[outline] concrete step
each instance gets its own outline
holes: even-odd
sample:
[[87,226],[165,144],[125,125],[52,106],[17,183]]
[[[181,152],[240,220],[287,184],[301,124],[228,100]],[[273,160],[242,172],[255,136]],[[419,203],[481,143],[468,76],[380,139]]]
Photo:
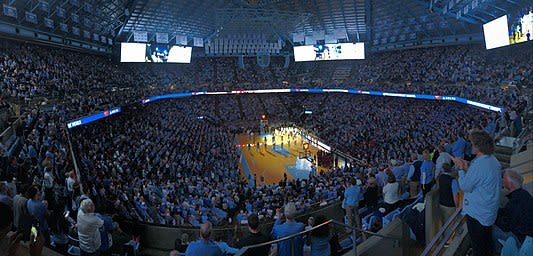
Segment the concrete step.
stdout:
[[503,137],[499,140],[496,142],[496,146],[500,146],[512,148],[514,143],[517,139],[516,137],[512,137],[506,136],[504,137]]
[[510,155],[514,152],[513,151],[512,147],[511,147],[496,145],[495,148],[495,153],[506,154]]
[[507,154],[497,153],[495,153],[495,157],[499,160],[502,165],[503,165],[503,163],[507,164],[507,166],[509,166],[511,158],[511,155]]

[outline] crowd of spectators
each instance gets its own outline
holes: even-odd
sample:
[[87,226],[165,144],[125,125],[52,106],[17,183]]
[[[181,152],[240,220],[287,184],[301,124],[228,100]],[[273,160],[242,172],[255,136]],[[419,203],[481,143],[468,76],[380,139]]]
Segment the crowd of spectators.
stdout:
[[[494,60],[475,46],[456,46],[376,53],[362,63],[294,63],[284,69],[284,58],[272,58],[269,68],[257,67],[255,59],[245,57],[242,70],[237,60],[229,58],[201,58],[188,65],[149,66],[136,64],[116,64],[109,57],[4,40],[0,44],[0,65],[2,102],[11,100],[23,106],[20,128],[14,135],[20,142],[20,150],[11,156],[2,146],[1,170],[0,202],[38,219],[45,243],[59,244],[67,231],[63,222],[58,221],[65,211],[73,212],[74,224],[79,214],[90,219],[93,225],[102,226],[104,217],[94,218],[94,212],[114,214],[117,218],[166,225],[190,225],[239,223],[256,214],[260,220],[280,220],[278,209],[290,202],[288,220],[311,207],[344,198],[346,187],[360,186],[361,205],[376,209],[381,198],[386,212],[392,211],[399,200],[429,191],[438,175],[432,173],[434,160],[438,169],[448,169],[434,156],[439,152],[470,160],[476,156],[466,139],[469,130],[482,130],[494,135],[499,115],[452,102],[436,102],[405,99],[335,94],[327,95],[246,95],[194,98],[158,102],[144,106],[139,105],[141,98],[177,91],[252,89],[327,86],[334,83],[332,73],[338,66],[351,65],[351,75],[339,86],[369,90],[454,95],[505,107],[508,113],[506,118],[522,127],[521,111],[527,97],[511,84],[528,87],[533,79],[533,60],[514,53],[503,59]],[[271,121],[296,123],[317,135],[328,143],[360,160],[349,167],[314,174],[307,180],[291,180],[286,178],[275,184],[253,184],[237,170],[239,157],[233,144],[236,121],[247,120],[246,128],[256,129],[261,113],[267,113]],[[126,106],[124,113],[97,123],[71,130],[72,142],[65,126],[67,120],[115,106]],[[71,152],[77,156],[82,177],[76,177]],[[77,232],[92,241],[95,237],[93,229],[82,229]],[[103,244],[92,244],[81,248],[90,253]],[[35,105],[37,100],[49,103],[44,107]],[[313,115],[303,116],[302,111],[313,110]],[[15,225],[22,216],[15,214]]]

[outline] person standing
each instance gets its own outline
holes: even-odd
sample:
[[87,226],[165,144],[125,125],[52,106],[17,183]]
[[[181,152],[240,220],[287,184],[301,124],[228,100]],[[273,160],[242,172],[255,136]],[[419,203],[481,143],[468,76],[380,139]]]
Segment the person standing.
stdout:
[[414,162],[411,164],[407,178],[407,181],[409,181],[409,187],[410,197],[413,198],[417,196],[420,190],[420,185],[419,187],[421,176],[421,168],[423,161],[419,160],[417,155],[413,153],[412,158]]
[[[274,239],[279,239],[288,236],[296,234],[303,231],[305,226],[304,224],[295,220],[296,212],[296,208],[294,203],[290,202],[285,206],[284,211],[286,222],[282,224],[282,218],[281,209],[277,209],[277,217],[272,231],[272,235]],[[297,256],[303,256],[303,239],[300,235],[291,239],[282,241],[278,243],[277,251],[277,255],[280,256],[290,255]]]
[[428,150],[424,150],[423,153],[422,157],[423,161],[421,166],[420,169],[421,173],[420,182],[424,196],[429,192],[430,192],[434,183],[433,178],[433,174],[434,164],[430,159],[430,154]]
[[24,193],[26,189],[22,188],[19,192],[13,199],[13,207],[14,225],[18,232],[22,230],[20,219],[23,218],[28,218],[29,216],[27,205],[28,198],[25,197],[23,193]]
[[458,204],[458,184],[457,180],[453,177],[451,173],[452,169],[450,163],[444,163],[442,166],[442,173],[438,176],[439,196],[439,207],[442,215],[442,219],[443,225],[452,216],[455,211]]
[[358,204],[360,197],[360,188],[357,184],[356,179],[352,177],[350,180],[350,186],[345,190],[344,195],[344,199],[342,205],[346,212],[347,224],[353,228],[354,222],[355,217],[355,224],[357,224],[357,228],[361,228],[360,224],[360,220],[358,210]]
[[44,170],[43,186],[44,190],[44,198],[48,203],[51,207],[52,210],[54,208],[55,200],[54,186],[55,184],[53,170],[52,168],[45,167]]
[[[237,243],[237,248],[242,248],[242,247],[254,245],[270,241],[269,237],[266,236],[260,233],[259,228],[259,217],[255,214],[251,214],[248,218],[248,229],[251,234],[243,238]],[[264,245],[266,246],[257,247],[249,249],[242,255],[244,256],[268,256],[270,251],[270,245]]]
[[27,197],[28,195],[27,208],[28,212],[34,219],[38,221],[39,227],[38,231],[42,233],[47,243],[50,242],[50,234],[48,230],[48,225],[47,218],[48,214],[47,203],[46,201],[41,201],[41,194],[39,188],[34,186],[28,190]]
[[446,164],[451,164],[452,162],[452,156],[447,152],[445,150],[443,145],[439,145],[437,148],[439,155],[436,160],[435,175],[435,177],[439,177],[440,175],[443,171],[443,164],[448,163]]
[[315,221],[314,227],[321,225],[323,225],[311,231],[309,236],[307,240],[307,244],[310,245],[311,249],[310,256],[327,256],[331,255],[331,249],[330,242],[331,238],[330,229],[328,224],[324,224],[329,220],[323,215],[318,215]]
[[208,221],[202,224],[200,228],[200,233],[201,239],[191,242],[187,248],[185,255],[188,256],[204,255],[207,256],[220,256],[224,255],[222,251],[215,241],[211,240],[212,224]]
[[400,187],[395,177],[391,172],[388,176],[388,180],[387,184],[383,187],[383,196],[386,210],[386,214],[387,214],[392,211],[396,208],[400,199]]
[[481,131],[471,131],[469,138],[472,143],[473,152],[476,156],[469,164],[466,160],[456,157],[452,158],[459,171],[459,177],[458,181],[460,189],[464,191],[463,212],[467,218],[467,227],[471,239],[474,256],[488,255],[492,255],[493,247],[491,232],[492,232],[492,226],[496,219],[499,203],[502,184],[501,171],[501,165],[493,154],[494,152],[494,142],[488,133]]
[[78,230],[80,253],[81,256],[95,256],[100,255],[101,240],[101,236],[99,230],[104,224],[103,220],[96,216],[94,212],[95,208],[94,204],[91,199],[86,199],[81,202],[79,212],[78,210],[77,222],[76,226]]

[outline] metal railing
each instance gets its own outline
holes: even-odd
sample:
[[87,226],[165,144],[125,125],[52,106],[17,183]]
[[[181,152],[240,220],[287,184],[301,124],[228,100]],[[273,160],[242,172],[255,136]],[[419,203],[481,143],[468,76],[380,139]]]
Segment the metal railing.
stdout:
[[78,179],[80,188],[80,192],[83,194],[84,192],[83,185],[84,181],[83,183],[85,177],[82,177],[79,169],[78,164],[77,158],[71,141],[71,135],[68,128],[67,129],[66,124],[64,124],[64,130],[66,131],[67,135],[68,144],[71,155],[72,160],[77,179]]
[[362,230],[343,223],[333,219],[331,219],[310,229],[288,236],[274,240],[254,245],[246,246],[241,248],[234,256],[241,256],[245,254],[249,249],[267,246],[271,246],[284,241],[291,240],[291,256],[295,254],[294,242],[293,238],[300,237],[307,235],[311,232],[325,225],[333,224],[338,226],[342,228],[348,229],[351,234],[353,241],[352,247],[353,253],[352,255],[357,255],[357,233],[364,233],[373,236],[379,237],[385,239],[390,239],[398,241],[403,240],[398,237],[394,237],[386,236],[373,232]]
[[526,126],[526,127],[522,129],[521,133],[518,135],[516,139],[513,143],[513,154],[519,153],[521,149],[525,144],[527,142],[526,138],[530,131],[530,130],[529,126]]
[[425,248],[421,255],[421,256],[436,255],[441,255],[446,244],[451,237],[455,234],[461,232],[467,232],[466,230],[462,230],[461,228],[466,220],[466,215],[461,214],[462,208],[457,208],[455,212],[446,222],[437,234],[433,238],[431,241]]

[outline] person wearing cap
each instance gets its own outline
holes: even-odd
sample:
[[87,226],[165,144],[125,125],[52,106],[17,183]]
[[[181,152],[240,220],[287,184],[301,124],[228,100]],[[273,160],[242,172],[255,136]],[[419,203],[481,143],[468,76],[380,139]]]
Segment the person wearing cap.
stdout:
[[[277,217],[272,231],[272,235],[274,239],[281,239],[281,238],[296,234],[303,231],[305,226],[304,223],[298,222],[295,219],[296,213],[296,207],[294,203],[290,202],[286,204],[284,209],[284,213],[286,221],[283,223],[281,222],[282,218],[281,209],[277,209]],[[277,255],[280,256],[290,255],[297,256],[302,256],[304,243],[302,236],[296,236],[294,238],[282,241],[278,243]]]

